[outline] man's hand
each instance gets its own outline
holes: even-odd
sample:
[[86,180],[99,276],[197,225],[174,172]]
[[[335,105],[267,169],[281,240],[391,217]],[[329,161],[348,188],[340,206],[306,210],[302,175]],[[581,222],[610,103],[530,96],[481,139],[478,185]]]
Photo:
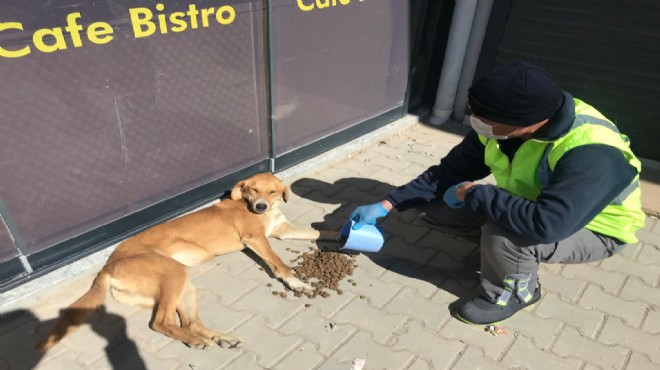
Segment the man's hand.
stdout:
[[392,208],[392,206],[388,201],[384,200],[384,201],[368,205],[358,207],[351,213],[350,218],[351,220],[356,221],[352,228],[355,230],[359,229],[365,225],[371,225],[375,224],[377,219],[387,216],[387,215]]
[[477,184],[467,181],[469,182],[463,182],[452,186],[447,189],[444,194],[443,199],[451,208],[462,208],[465,204],[464,202],[465,196],[469,188]]

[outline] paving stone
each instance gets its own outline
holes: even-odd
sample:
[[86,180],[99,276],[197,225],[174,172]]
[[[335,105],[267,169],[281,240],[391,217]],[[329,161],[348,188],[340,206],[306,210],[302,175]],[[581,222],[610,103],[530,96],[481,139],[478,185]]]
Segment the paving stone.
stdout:
[[478,245],[472,242],[462,239],[454,237],[450,237],[448,234],[442,233],[436,230],[429,230],[431,231],[415,244],[419,247],[427,247],[436,250],[441,251],[452,258],[456,262],[462,262],[465,258],[473,253],[478,247]]
[[487,357],[494,360],[501,358],[514,340],[514,335],[493,336],[484,330],[484,326],[478,325],[472,325],[466,324],[457,320],[450,320],[445,327],[440,330],[439,335],[449,339],[456,340],[481,348]]
[[107,345],[111,343],[118,345],[124,342],[132,342],[131,346],[135,347],[135,344],[127,335],[125,322],[118,322],[114,324],[104,325],[98,322],[97,317],[92,326],[88,323],[83,325],[76,331],[67,336],[63,339],[68,347],[74,349],[78,353],[77,362],[81,364],[91,364],[101,357]]
[[424,298],[432,296],[438,289],[438,285],[441,285],[447,278],[424,272],[422,266],[402,261],[398,261],[389,267],[389,270],[379,279],[386,282],[394,282],[405,285],[408,288],[415,290],[420,296]]
[[566,265],[562,264],[551,264],[541,263],[540,265],[539,263],[539,268],[540,274],[550,274],[561,275],[562,270],[563,270]]
[[409,242],[405,241],[397,236],[392,236],[383,246],[379,253],[379,258],[386,256],[394,258],[399,261],[404,261],[412,263],[416,265],[424,265],[438,253],[438,251],[427,248],[418,248]]
[[518,334],[523,336],[532,341],[535,346],[541,349],[548,349],[554,338],[556,333],[563,327],[563,323],[554,319],[542,319],[525,310],[524,309],[502,323],[509,336]]
[[[72,351],[66,351],[58,356],[48,360],[40,363],[37,367],[24,367],[24,365],[21,365],[14,367],[15,365],[6,368],[6,369],[17,370],[46,369],[51,370],[86,370],[89,368],[82,364],[76,362],[77,358],[77,354]],[[135,369],[140,369],[139,367]],[[147,369],[143,367],[142,369]]]
[[660,334],[660,309],[656,306],[652,306],[649,310],[648,314],[644,321],[642,328],[645,332],[652,334]]
[[[389,147],[387,156],[380,156],[374,157],[371,161],[372,164],[380,166],[385,170],[399,174],[410,165],[407,161],[398,160],[397,156],[403,156],[397,153],[399,152]],[[405,182],[410,181],[401,176],[396,176],[402,178]]]
[[650,264],[660,266],[660,247],[648,244],[643,244],[638,259],[639,262],[643,264]]
[[626,280],[626,276],[624,273],[616,271],[607,271],[596,268],[589,265],[581,264],[577,264],[573,265],[566,265],[561,273],[562,276],[569,279],[578,279],[586,281],[592,284],[600,286],[607,292],[611,294],[617,294]]
[[[295,297],[291,291],[287,291],[287,298],[282,298],[279,296],[274,296],[271,291],[272,289],[265,286],[260,286],[246,294],[231,305],[232,309],[238,311],[246,311],[257,315],[265,319],[268,326],[272,328],[277,328],[284,322],[295,315],[296,313],[304,308],[304,304],[310,300],[305,297]],[[282,293],[283,289],[274,289]]]
[[426,360],[418,358],[414,360],[414,361],[407,370],[432,370],[431,366],[429,364]]
[[595,364],[604,369],[620,369],[623,365],[630,351],[629,349],[619,346],[608,346],[585,337],[581,335],[574,328],[566,327],[561,333],[552,349],[553,352],[565,358],[570,357],[582,359],[590,363]]
[[637,352],[633,351],[633,352],[627,366],[627,369],[634,370],[655,370],[660,369],[660,363],[655,363],[651,362],[651,361],[647,355],[641,354]]
[[[395,220],[388,217],[378,224],[383,227],[389,235],[391,235],[393,240],[397,237],[401,240],[403,251],[405,250],[405,245],[414,246],[420,240],[429,232],[429,228],[426,226],[418,224],[408,224],[400,223]],[[400,253],[399,256],[403,257],[410,254]],[[409,257],[419,263],[414,256]],[[380,252],[384,252],[382,248]]]
[[535,315],[544,318],[552,318],[564,322],[568,325],[577,328],[581,334],[590,337],[594,336],[606,314],[600,312],[591,310],[587,310],[561,301],[555,294],[545,294],[540,303],[534,312]]
[[660,337],[657,335],[649,334],[642,331],[631,328],[626,325],[618,318],[610,317],[605,323],[598,341],[610,346],[615,345],[619,345],[635,351],[641,353],[648,355],[652,362],[660,363]]
[[395,351],[404,350],[415,354],[427,361],[432,369],[439,369],[448,368],[459,356],[465,346],[464,344],[457,340],[449,340],[436,335],[433,332],[426,329],[417,321],[410,321],[394,333],[393,337],[388,340],[391,346]]
[[412,318],[423,323],[425,327],[434,332],[438,329],[440,325],[450,319],[449,311],[445,305],[439,305],[421,297],[411,288],[404,288],[401,292],[390,301],[382,310],[385,313]]
[[643,229],[647,230],[651,230],[656,234],[660,234],[660,223],[656,217],[647,217],[647,221],[646,225],[649,225]]
[[332,317],[350,302],[357,298],[359,294],[349,291],[346,286],[340,285],[340,288],[344,289],[342,295],[340,295],[335,292],[331,292],[327,298],[323,298],[319,296],[313,299],[306,299],[304,302],[317,310],[322,317],[328,318]]
[[209,349],[204,350],[188,347],[177,341],[174,341],[164,347],[158,352],[158,356],[162,359],[170,359],[188,366],[189,369],[213,369],[227,365],[234,361],[244,353],[240,348],[223,348],[219,346],[215,346]]
[[412,362],[415,357],[413,354],[406,351],[394,351],[388,347],[377,343],[373,341],[370,332],[359,331],[336,352],[332,356],[326,368],[326,363],[322,364],[318,369],[350,369],[352,363],[354,359],[359,358],[366,360],[365,369],[390,369],[392,370],[404,369]]
[[648,244],[656,245],[660,245],[660,227],[660,223],[657,223],[654,228],[652,232],[643,229],[638,231],[636,234],[640,242]]
[[149,322],[151,321],[152,313],[152,309],[142,309],[125,318],[125,324],[127,337],[136,342],[139,348],[155,352],[167,345],[175,340],[171,338],[153,330],[149,326]]
[[638,300],[638,301],[650,303],[655,305],[660,306],[660,294],[658,294],[658,288],[649,286],[637,278],[631,277],[626,282],[621,292],[620,298],[630,301]]
[[[232,362],[224,366],[217,368],[224,370],[263,370],[264,366],[259,363],[259,356],[253,353],[247,352],[243,352],[243,354]],[[185,368],[179,370],[194,370],[189,367]]]
[[[262,283],[249,279],[244,279],[238,276],[225,272],[220,269],[214,269],[202,275],[194,281],[198,294],[211,294],[221,297],[223,304],[230,304],[257,287],[262,286]],[[273,285],[276,286],[277,281],[273,281]],[[250,258],[246,256],[244,258]]]
[[[355,157],[343,163],[342,164],[346,170],[351,172],[353,176],[357,176],[361,177],[368,178],[374,173],[382,169],[382,167],[372,164],[370,158],[359,156],[360,157]],[[373,155],[377,157],[377,154]]]
[[506,368],[498,362],[496,362],[486,357],[481,349],[470,346],[469,345],[452,368],[452,370],[472,370],[476,369],[485,370],[497,370]]
[[589,284],[583,295],[579,302],[579,306],[589,309],[598,310],[623,319],[626,324],[632,327],[639,327],[646,311],[646,304],[636,301],[630,302],[608,294],[604,292],[598,287]]
[[410,163],[408,162],[409,165],[401,171],[400,170],[400,175],[405,178],[413,179],[428,169],[429,165],[417,163]]
[[[27,311],[25,312],[21,311],[8,314],[3,319],[3,325],[7,329],[0,338],[0,369],[32,369],[37,363],[41,362],[48,363],[61,356],[66,356],[66,358],[77,358],[78,354],[70,349],[64,342],[61,342],[45,354],[36,352],[34,349],[35,345],[41,340],[52,326],[52,322],[49,321],[40,326],[41,323]],[[19,321],[16,325],[12,325],[11,320]]]
[[[348,292],[356,296],[364,296],[367,301],[374,307],[381,307],[385,304],[403,288],[403,285],[396,282],[386,282],[368,275],[366,271],[363,270],[359,268],[355,268],[352,276],[348,277],[340,284],[340,288],[344,291],[344,297]],[[348,282],[349,278],[357,285],[354,286]]]
[[259,363],[264,367],[270,367],[277,361],[285,357],[304,341],[298,336],[285,336],[278,332],[267,327],[264,319],[255,317],[235,330],[234,335],[242,339],[245,343],[243,349],[249,352],[259,354]]
[[544,273],[540,273],[539,275],[543,290],[551,292],[560,296],[562,300],[573,303],[578,299],[580,294],[588,283],[582,280],[571,278],[566,278],[559,275]]
[[305,343],[296,349],[272,369],[277,370],[309,369],[314,369],[323,361],[323,357],[317,351],[316,346],[310,343]]
[[463,285],[464,281],[450,279],[445,282],[431,299],[432,302],[441,305],[448,305],[454,303],[460,299],[468,300],[478,295],[478,291],[474,288],[477,283],[472,281],[466,282],[470,285]]
[[300,336],[315,346],[313,350],[324,355],[329,355],[340,345],[356,332],[356,328],[350,324],[341,324],[336,320],[327,318],[320,316],[317,309],[312,306],[295,315],[292,319],[287,322],[277,330],[284,335],[295,335]]
[[518,337],[501,361],[503,365],[509,368],[524,369],[580,369],[583,363],[580,359],[574,358],[563,358],[555,355],[549,351],[545,351],[534,346],[530,341],[523,337]]
[[138,346],[134,346],[129,343],[123,345],[112,349],[107,355],[102,357],[91,365],[90,367],[94,369],[134,369],[138,370],[155,369],[177,369],[182,363],[175,359],[163,359],[146,350],[140,350]]
[[383,313],[382,310],[372,306],[365,300],[361,299],[356,299],[344,308],[333,317],[334,321],[339,324],[348,324],[369,332],[373,335],[375,342],[382,343],[389,337],[396,328],[400,326],[406,321],[406,317],[401,315],[396,315]]
[[230,333],[239,326],[251,319],[255,315],[250,312],[238,312],[230,308],[222,303],[220,298],[216,296],[209,296],[199,299],[198,304],[198,309],[199,317],[208,328],[223,333]]
[[628,260],[636,260],[641,250],[643,243],[639,242],[638,243],[630,244],[623,248],[618,254],[620,256]]
[[629,275],[638,277],[651,286],[653,286],[657,283],[660,276],[660,266],[654,265],[645,265],[638,262],[629,261],[616,255],[603,261],[601,268],[608,271],[619,271]]
[[[374,278],[379,278],[385,273],[389,272],[390,266],[384,266],[378,263],[380,261],[371,259],[370,257],[364,254],[360,254],[356,256],[354,265],[356,264],[355,270],[359,269],[361,271]],[[346,280],[351,277],[347,277],[343,280]],[[388,281],[387,279],[383,281]]]

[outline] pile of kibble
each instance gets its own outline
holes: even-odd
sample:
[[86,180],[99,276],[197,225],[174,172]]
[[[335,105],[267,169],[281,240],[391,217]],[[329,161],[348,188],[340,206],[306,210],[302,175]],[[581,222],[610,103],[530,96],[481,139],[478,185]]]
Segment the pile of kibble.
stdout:
[[[325,298],[331,295],[329,291],[333,291],[342,296],[343,292],[339,287],[339,283],[346,277],[352,275],[355,267],[355,255],[335,252],[323,252],[310,247],[310,251],[301,254],[290,262],[298,262],[298,265],[292,268],[295,276],[299,279],[313,286],[315,290],[306,293],[298,292],[293,293],[296,297],[300,297],[304,295],[310,298],[315,298],[318,296]],[[286,293],[273,291],[273,295],[278,295],[286,299]],[[358,284],[351,279],[348,279],[348,283],[355,286]],[[286,248],[294,253],[301,253],[301,252]]]

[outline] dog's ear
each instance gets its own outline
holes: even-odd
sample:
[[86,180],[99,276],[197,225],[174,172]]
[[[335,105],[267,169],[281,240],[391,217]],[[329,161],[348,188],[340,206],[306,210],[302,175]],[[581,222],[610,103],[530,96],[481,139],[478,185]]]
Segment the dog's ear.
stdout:
[[234,187],[231,191],[230,199],[235,200],[241,200],[242,198],[242,194],[243,188],[245,185],[245,181],[239,181]]
[[282,198],[285,203],[288,201],[290,189],[287,186],[283,185]]

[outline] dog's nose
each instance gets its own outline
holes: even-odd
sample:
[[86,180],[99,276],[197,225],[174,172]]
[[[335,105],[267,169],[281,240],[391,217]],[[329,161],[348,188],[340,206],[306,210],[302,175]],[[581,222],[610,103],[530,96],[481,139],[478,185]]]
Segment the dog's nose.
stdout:
[[267,205],[263,203],[259,203],[255,205],[255,210],[259,212],[263,212],[267,209]]

